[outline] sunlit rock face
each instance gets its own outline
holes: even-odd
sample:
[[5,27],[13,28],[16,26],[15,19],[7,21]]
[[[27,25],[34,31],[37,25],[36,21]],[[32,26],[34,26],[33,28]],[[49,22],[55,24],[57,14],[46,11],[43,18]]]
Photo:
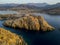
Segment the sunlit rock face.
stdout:
[[54,29],[54,27],[50,26],[44,19],[42,16],[36,16],[28,15],[30,16],[26,16],[13,20],[8,20],[4,22],[4,25],[7,26],[15,28],[23,28],[28,30],[32,30],[43,31],[49,31]]
[[30,14],[26,13],[28,14],[24,13],[22,13],[18,12],[21,14],[0,14],[0,20],[6,20],[10,19],[8,20],[13,19],[17,19],[21,17],[28,16]]
[[0,45],[27,45],[27,42],[26,44],[22,37],[10,32],[11,31],[8,31],[2,28],[0,28]]

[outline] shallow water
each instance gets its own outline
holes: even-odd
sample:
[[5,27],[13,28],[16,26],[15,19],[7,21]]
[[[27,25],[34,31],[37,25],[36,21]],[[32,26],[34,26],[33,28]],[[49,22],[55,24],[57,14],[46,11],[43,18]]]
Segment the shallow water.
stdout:
[[22,36],[24,39],[28,44],[29,45],[60,45],[60,29],[59,31],[60,25],[60,16],[58,15],[54,16],[46,14],[42,14],[38,13],[39,14],[35,13],[33,14],[38,15],[39,15],[43,16],[48,23],[56,28],[54,31],[46,32],[38,32],[30,31],[32,32],[21,31],[23,30],[19,31],[19,29],[15,29],[3,26],[2,23],[3,25],[4,20],[0,21],[0,27],[2,27],[9,30],[10,31]]

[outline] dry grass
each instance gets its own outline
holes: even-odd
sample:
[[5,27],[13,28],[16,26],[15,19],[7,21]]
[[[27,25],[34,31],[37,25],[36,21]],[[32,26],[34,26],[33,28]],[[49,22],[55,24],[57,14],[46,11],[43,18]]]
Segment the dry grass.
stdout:
[[21,36],[19,38],[19,36],[15,34],[10,32],[11,31],[8,31],[2,28],[0,28],[0,45],[27,45]]
[[53,30],[54,28],[47,23],[44,19],[44,18],[40,16],[36,16],[28,15],[30,16],[26,16],[13,20],[8,20],[3,23],[5,24],[3,25],[12,27],[17,28],[17,27],[20,28],[24,28],[28,30],[38,30],[39,31],[40,30],[45,31],[49,30]]

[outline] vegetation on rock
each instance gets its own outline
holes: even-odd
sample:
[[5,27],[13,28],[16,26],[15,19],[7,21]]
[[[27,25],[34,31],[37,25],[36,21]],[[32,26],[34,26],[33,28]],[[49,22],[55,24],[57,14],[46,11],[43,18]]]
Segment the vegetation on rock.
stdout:
[[0,45],[27,45],[23,39],[22,37],[10,32],[11,31],[8,31],[2,28],[0,28]]
[[51,26],[44,20],[45,19],[41,16],[36,16],[28,15],[30,16],[26,16],[13,20],[8,20],[4,22],[4,25],[7,26],[15,28],[23,28],[29,30],[33,30],[42,31],[46,31],[53,30],[55,28]]
[[27,14],[23,13],[25,14],[19,13],[21,14],[0,14],[0,20],[4,20],[13,19],[17,19],[21,17],[28,16],[30,14]]

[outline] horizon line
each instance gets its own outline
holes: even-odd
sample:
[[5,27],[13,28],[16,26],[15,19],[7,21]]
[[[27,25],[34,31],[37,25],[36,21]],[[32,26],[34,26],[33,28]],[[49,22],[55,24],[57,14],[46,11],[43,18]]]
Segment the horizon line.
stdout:
[[[11,2],[10,3],[0,3],[0,4],[29,4],[29,3],[11,3]],[[42,2],[47,4],[52,4],[52,3],[46,3],[46,2]],[[54,4],[60,3],[60,2],[54,3]],[[33,3],[36,3],[36,2],[33,2]],[[38,1],[37,3],[39,3]],[[31,2],[32,3],[32,2]]]

